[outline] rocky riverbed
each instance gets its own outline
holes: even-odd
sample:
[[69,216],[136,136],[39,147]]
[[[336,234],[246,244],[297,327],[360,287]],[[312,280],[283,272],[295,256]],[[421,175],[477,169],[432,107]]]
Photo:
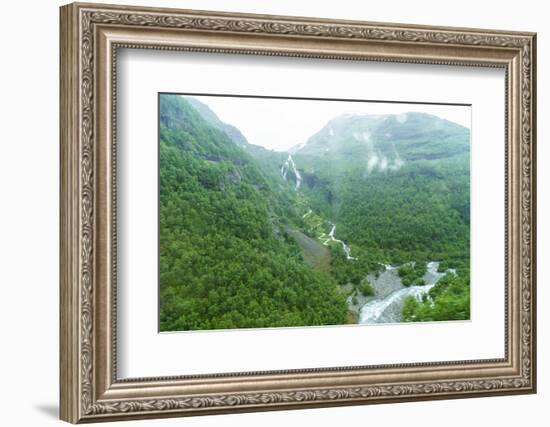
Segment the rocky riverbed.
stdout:
[[445,272],[438,272],[439,262],[433,261],[427,264],[427,271],[423,278],[426,285],[420,286],[404,286],[398,274],[398,267],[389,265],[384,265],[385,269],[377,275],[371,273],[367,276],[369,281],[375,290],[375,296],[366,296],[357,295],[354,302],[351,296],[348,299],[348,304],[351,310],[358,313],[358,323],[362,324],[377,323],[397,323],[401,321],[401,312],[404,302],[408,296],[412,296],[419,299],[425,294],[448,272],[454,273],[453,269]]

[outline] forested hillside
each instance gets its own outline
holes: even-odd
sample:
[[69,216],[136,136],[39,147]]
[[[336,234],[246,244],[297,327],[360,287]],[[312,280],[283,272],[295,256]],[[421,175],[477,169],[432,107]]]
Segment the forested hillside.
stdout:
[[[383,282],[390,277],[400,289],[411,285],[409,296],[401,303],[397,319],[408,321],[469,319],[469,181],[469,131],[464,127],[428,114],[412,113],[396,115],[343,115],[334,118],[303,144],[287,153],[271,151],[248,142],[239,129],[224,122],[201,100],[163,94],[160,98],[160,325],[161,331],[357,323],[362,305],[382,300]],[[425,265],[437,265],[441,273],[427,272]],[[402,266],[403,275],[392,275],[392,266]],[[421,269],[406,273],[409,264]],[[434,281],[423,290],[419,288],[427,281]]]
[[[335,118],[291,155],[302,172],[304,184],[302,189],[317,211],[337,222],[339,237],[348,243],[359,260],[353,263],[338,262],[345,272],[343,280],[351,280],[365,274],[364,270],[377,271],[373,263],[400,265],[411,262],[427,263],[433,260],[440,262],[441,270],[451,268],[458,277],[442,282],[422,299],[410,298],[402,318],[407,321],[469,319],[470,197],[470,158],[469,131],[464,127],[428,114],[408,113],[397,115],[344,115]],[[444,305],[448,307],[434,315],[434,309]]]
[[[295,210],[294,193],[276,191],[276,185],[266,178],[253,159],[224,132],[212,126],[182,97],[163,95],[160,101],[160,331],[203,329],[334,324],[346,323],[347,306],[329,276],[314,270],[304,263],[298,246],[282,225],[299,221],[300,217]],[[283,181],[277,185],[288,186]]]

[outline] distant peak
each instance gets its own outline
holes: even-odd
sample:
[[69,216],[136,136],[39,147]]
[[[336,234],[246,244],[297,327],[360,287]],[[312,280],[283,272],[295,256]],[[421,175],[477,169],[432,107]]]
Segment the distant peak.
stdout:
[[306,143],[295,147],[290,153],[311,156],[328,162],[345,159],[354,167],[364,167],[366,173],[377,171],[397,171],[407,163],[419,160],[435,160],[469,153],[469,130],[462,126],[434,115],[422,112],[408,111],[395,114],[346,113],[329,120],[320,130],[309,138]]

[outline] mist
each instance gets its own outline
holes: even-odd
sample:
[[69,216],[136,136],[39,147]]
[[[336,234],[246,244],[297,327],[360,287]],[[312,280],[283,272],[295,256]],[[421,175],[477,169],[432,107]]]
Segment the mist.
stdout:
[[323,128],[332,119],[343,114],[363,114],[376,115],[393,114],[398,115],[397,119],[401,122],[406,120],[406,113],[414,112],[431,114],[458,124],[470,129],[471,117],[471,106],[378,102],[366,101],[357,102],[345,101],[239,97],[209,95],[191,96],[207,105],[224,122],[237,127],[247,139],[249,143],[261,146],[270,150],[279,151],[287,151],[291,148],[305,143],[307,139]]

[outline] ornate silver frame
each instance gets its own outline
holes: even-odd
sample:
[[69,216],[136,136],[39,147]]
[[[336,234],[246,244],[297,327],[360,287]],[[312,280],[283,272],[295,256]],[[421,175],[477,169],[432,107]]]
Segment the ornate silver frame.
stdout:
[[[536,276],[535,65],[536,35],[529,33],[270,16],[89,4],[73,4],[61,7],[60,133],[61,137],[60,342],[61,418],[71,423],[189,415],[482,396],[536,392],[535,285]],[[505,355],[504,359],[262,372],[186,377],[118,380],[116,374],[116,257],[115,152],[116,52],[119,47],[274,55],[340,59],[503,67],[506,71],[506,190],[506,310]]]

